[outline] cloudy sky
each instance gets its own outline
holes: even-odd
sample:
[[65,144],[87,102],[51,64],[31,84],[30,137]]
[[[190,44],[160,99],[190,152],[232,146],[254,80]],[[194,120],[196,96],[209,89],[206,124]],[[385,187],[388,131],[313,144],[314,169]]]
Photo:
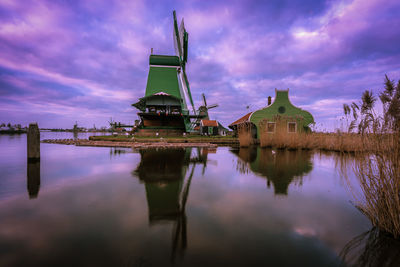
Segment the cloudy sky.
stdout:
[[201,93],[205,92],[209,104],[218,103],[219,107],[212,110],[211,116],[227,125],[248,112],[265,106],[269,95],[274,96],[274,88],[283,89],[289,88],[292,103],[313,113],[319,129],[332,129],[339,126],[338,119],[342,114],[342,104],[358,99],[364,90],[369,89],[378,92],[382,87],[385,73],[392,79],[400,79],[400,0],[331,0],[207,1],[99,0],[83,1],[63,0],[0,0],[0,121],[25,124],[36,120],[40,127],[71,127],[76,120],[81,126],[105,126],[110,118],[130,124],[137,118],[137,110],[130,105],[144,95],[147,78],[149,53],[152,47],[156,54],[174,55],[172,32],[172,11],[176,9],[179,21],[183,16],[189,36],[189,61],[187,70],[195,105],[201,104]]

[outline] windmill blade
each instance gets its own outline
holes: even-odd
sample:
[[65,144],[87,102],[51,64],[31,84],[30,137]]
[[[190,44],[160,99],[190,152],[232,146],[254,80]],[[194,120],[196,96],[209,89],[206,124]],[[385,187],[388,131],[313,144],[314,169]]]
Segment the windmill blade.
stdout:
[[209,106],[207,106],[207,109],[210,109],[215,108],[219,106],[218,104],[213,104]]
[[202,93],[203,101],[205,107],[207,107],[206,98],[204,93]]
[[179,28],[179,38],[182,51],[182,55],[181,53],[182,58],[181,59],[184,65],[187,61],[188,53],[188,34],[185,28],[184,24],[184,20],[183,17]]
[[175,51],[177,56],[182,60],[183,53],[182,52],[182,45],[179,31],[178,26],[176,15],[176,11],[174,9],[173,13],[174,23],[174,30],[173,34],[174,40]]
[[192,97],[191,93],[188,79],[186,73],[185,69],[183,66],[182,71],[185,83],[186,87],[185,85],[191,104],[193,109],[194,114],[196,114],[196,113]]
[[187,63],[188,53],[188,34],[185,29],[183,37],[183,62]]
[[175,48],[177,55],[180,59],[181,71],[183,77],[185,90],[189,98],[194,114],[196,114],[196,112],[193,101],[188,80],[185,69],[185,64],[187,59],[188,41],[188,34],[185,29],[184,25],[184,21],[183,18],[179,29],[178,28],[177,18],[176,16],[176,12],[174,9],[173,13],[174,21],[174,40]]
[[184,35],[186,31],[185,30],[184,24],[184,20],[183,17],[179,26],[179,40],[181,47],[182,51],[182,55],[181,55],[183,58],[184,50],[183,44],[184,42]]

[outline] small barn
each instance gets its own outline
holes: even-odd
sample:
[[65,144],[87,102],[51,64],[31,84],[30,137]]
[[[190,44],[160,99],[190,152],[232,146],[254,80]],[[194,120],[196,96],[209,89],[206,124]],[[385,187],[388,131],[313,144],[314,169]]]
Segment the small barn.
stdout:
[[215,120],[210,120],[202,119],[200,123],[200,134],[203,135],[218,135],[219,133],[219,125],[217,121]]

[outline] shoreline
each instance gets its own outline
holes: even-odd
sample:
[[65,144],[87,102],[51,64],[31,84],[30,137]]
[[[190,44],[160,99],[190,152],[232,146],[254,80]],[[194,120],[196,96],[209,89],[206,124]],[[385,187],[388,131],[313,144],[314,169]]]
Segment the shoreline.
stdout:
[[134,136],[136,137],[128,136],[113,136],[109,135],[107,136],[90,136],[89,139],[91,141],[101,141],[122,142],[126,142],[149,143],[177,143],[182,144],[180,143],[210,144],[214,144],[218,145],[223,146],[239,145],[239,139],[234,137],[214,137],[196,136],[180,137],[172,136],[152,137]]
[[173,142],[164,142],[164,140],[156,142],[148,142],[126,141],[96,141],[84,139],[76,139],[78,140],[70,139],[46,139],[41,141],[41,143],[57,144],[70,145],[80,146],[101,147],[112,147],[137,148],[177,148],[194,147],[215,148],[219,146],[217,144],[201,142],[179,142],[181,143]]

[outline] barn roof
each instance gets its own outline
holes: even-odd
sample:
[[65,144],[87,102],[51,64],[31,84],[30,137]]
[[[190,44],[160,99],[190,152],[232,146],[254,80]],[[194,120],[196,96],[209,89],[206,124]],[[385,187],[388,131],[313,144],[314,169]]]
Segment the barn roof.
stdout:
[[253,112],[251,112],[247,114],[235,121],[228,126],[230,128],[235,125],[240,124],[244,122],[250,121],[249,120],[249,118]]
[[211,127],[218,127],[218,122],[215,120],[202,120],[201,123],[202,126]]

